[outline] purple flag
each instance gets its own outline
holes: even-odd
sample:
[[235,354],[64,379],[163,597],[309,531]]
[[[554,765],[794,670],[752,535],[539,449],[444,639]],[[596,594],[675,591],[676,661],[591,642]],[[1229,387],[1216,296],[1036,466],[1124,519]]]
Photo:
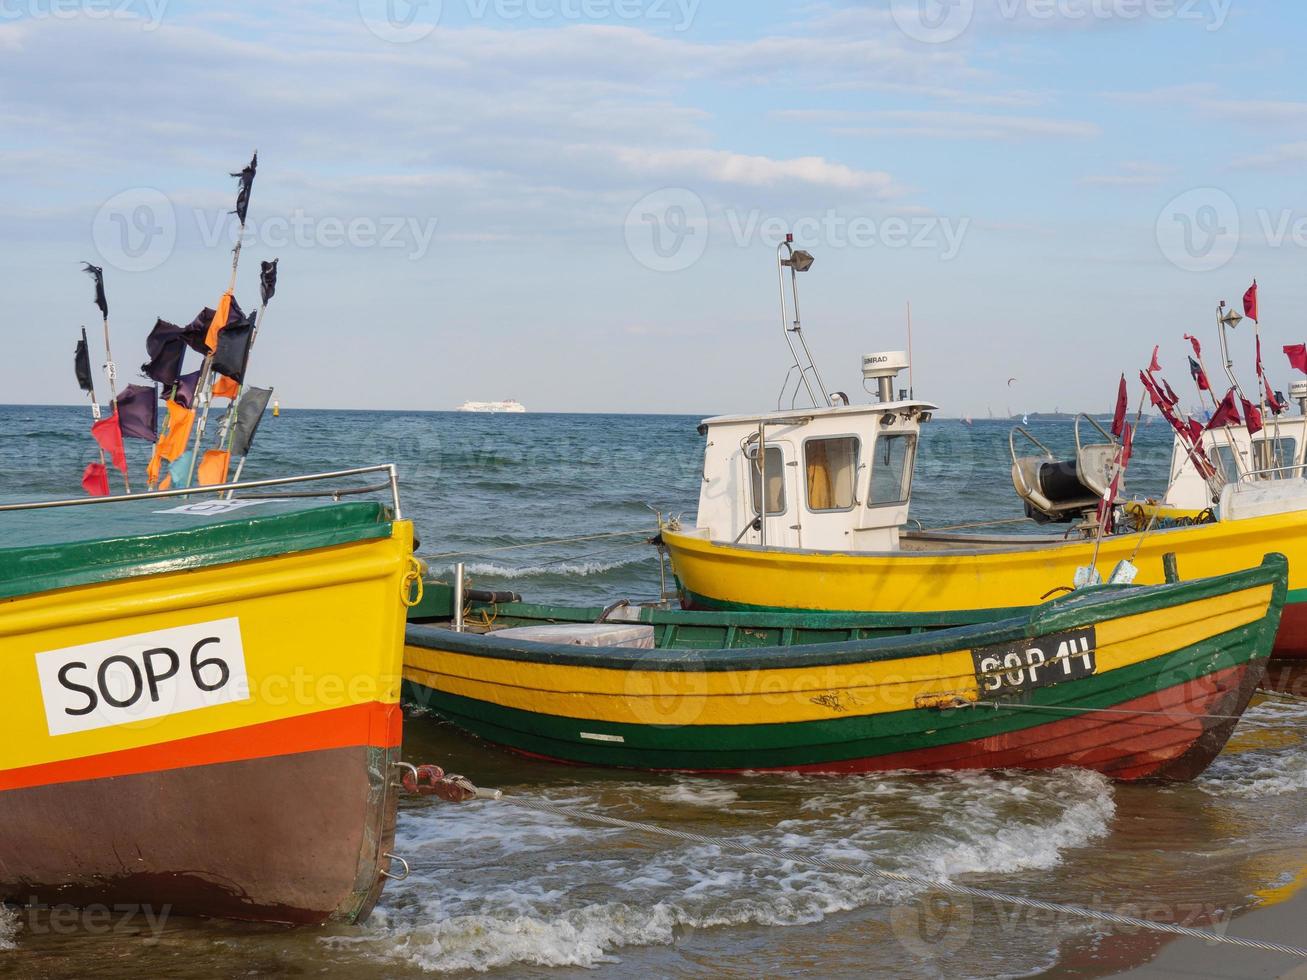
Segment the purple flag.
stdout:
[[[194,409],[195,392],[201,372],[198,370],[189,374],[181,376],[178,380],[176,391],[172,396],[173,401],[185,408]],[[165,391],[165,395],[171,393],[171,388]]]
[[153,442],[157,441],[157,419],[158,395],[154,386],[128,385],[115,401],[116,409],[122,436]]
[[183,328],[158,318],[146,341],[146,350],[150,360],[140,368],[144,375],[166,387],[176,382],[180,374],[187,345]]

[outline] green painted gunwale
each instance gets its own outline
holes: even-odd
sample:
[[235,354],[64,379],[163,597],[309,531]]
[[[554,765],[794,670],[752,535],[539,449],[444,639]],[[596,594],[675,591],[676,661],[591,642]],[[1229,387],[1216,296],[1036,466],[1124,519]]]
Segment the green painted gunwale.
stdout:
[[[503,639],[492,634],[458,633],[428,625],[409,623],[406,642],[411,646],[521,662],[580,666],[619,670],[632,669],[685,672],[747,670],[848,664],[919,657],[1043,636],[1265,585],[1274,585],[1270,618],[1278,619],[1286,593],[1287,558],[1272,553],[1258,567],[1222,576],[1157,586],[1102,586],[1062,596],[1019,616],[985,624],[922,631],[905,635],[757,648],[662,647],[653,651],[534,643]],[[723,630],[752,628],[760,620],[749,612],[707,614],[675,611],[654,611],[652,622],[704,622],[704,616],[714,616]],[[572,618],[558,621],[595,621]]]
[[[387,537],[391,535],[391,510],[380,502],[356,501],[205,524],[178,530],[89,539],[0,549],[0,599],[10,599],[99,583],[242,562]],[[0,514],[0,530],[7,521],[20,520],[25,511]]]
[[[443,693],[406,679],[404,699],[432,710],[476,736],[524,752],[583,764],[629,768],[681,770],[739,770],[799,767],[870,759],[903,752],[952,746],[1074,718],[1096,709],[1109,708],[1225,669],[1267,661],[1277,623],[1278,604],[1263,620],[1146,662],[1029,693],[1010,708],[918,709],[818,721],[735,725],[638,725],[547,715]],[[622,744],[581,739],[580,732],[622,737]],[[1072,709],[1046,712],[1040,708]]]

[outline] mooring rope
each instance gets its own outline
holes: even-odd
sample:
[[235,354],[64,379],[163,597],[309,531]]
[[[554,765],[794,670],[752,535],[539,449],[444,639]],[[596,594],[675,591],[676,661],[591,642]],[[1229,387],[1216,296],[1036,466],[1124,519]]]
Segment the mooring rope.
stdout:
[[874,878],[1012,906],[1194,939],[1206,942],[1287,955],[1307,960],[1307,949],[1286,944],[1223,935],[1210,930],[1154,921],[1124,914],[1006,894],[906,872],[897,872],[798,855],[721,838],[608,816],[573,807],[499,794],[492,799],[520,808],[674,839],[682,841],[765,858],[779,862],[790,862],[833,873]]

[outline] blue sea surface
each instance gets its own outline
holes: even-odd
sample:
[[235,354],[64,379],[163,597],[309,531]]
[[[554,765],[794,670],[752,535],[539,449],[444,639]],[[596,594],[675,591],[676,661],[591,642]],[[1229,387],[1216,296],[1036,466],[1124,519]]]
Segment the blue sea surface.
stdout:
[[[540,601],[601,601],[655,596],[660,591],[659,560],[644,540],[656,533],[656,511],[692,522],[697,509],[704,443],[696,428],[702,416],[541,414],[497,415],[285,409],[277,419],[267,412],[243,475],[251,480],[394,462],[399,466],[403,509],[415,522],[422,547],[437,572],[461,560],[479,586],[511,588]],[[924,426],[916,472],[911,517],[928,527],[1020,518],[1023,513],[1010,479],[1009,421],[936,419]],[[87,407],[0,406],[0,496],[7,500],[78,496],[84,465],[98,459]],[[1131,493],[1159,494],[1165,489],[1171,441],[1164,422],[1142,427],[1126,485]],[[1033,421],[1028,430],[1056,454],[1072,455],[1075,431],[1068,421]],[[129,439],[130,476],[140,490],[150,449],[147,443]],[[1002,531],[1039,530],[1029,524],[999,527]],[[594,535],[631,532],[624,537],[594,539]],[[110,481],[118,492],[122,479],[114,472]]]

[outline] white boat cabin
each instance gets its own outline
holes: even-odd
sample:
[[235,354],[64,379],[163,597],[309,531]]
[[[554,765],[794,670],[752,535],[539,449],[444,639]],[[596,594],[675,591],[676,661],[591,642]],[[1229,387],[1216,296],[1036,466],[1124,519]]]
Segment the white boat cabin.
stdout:
[[[774,548],[867,552],[896,550],[901,526],[907,522],[920,429],[938,408],[927,402],[905,399],[862,405],[843,405],[755,415],[724,416],[708,419],[700,426],[706,445],[697,527],[711,540]],[[907,364],[904,355],[895,353],[896,366]]]
[[[1307,474],[1307,416],[1271,419],[1262,430],[1252,435],[1244,425],[1205,432],[1202,446],[1217,470],[1220,481],[1227,486],[1277,482],[1286,479],[1302,480]],[[1214,505],[1209,484],[1201,477],[1178,436],[1174,441],[1168,488],[1164,501],[1166,506],[1186,510],[1204,510]]]

